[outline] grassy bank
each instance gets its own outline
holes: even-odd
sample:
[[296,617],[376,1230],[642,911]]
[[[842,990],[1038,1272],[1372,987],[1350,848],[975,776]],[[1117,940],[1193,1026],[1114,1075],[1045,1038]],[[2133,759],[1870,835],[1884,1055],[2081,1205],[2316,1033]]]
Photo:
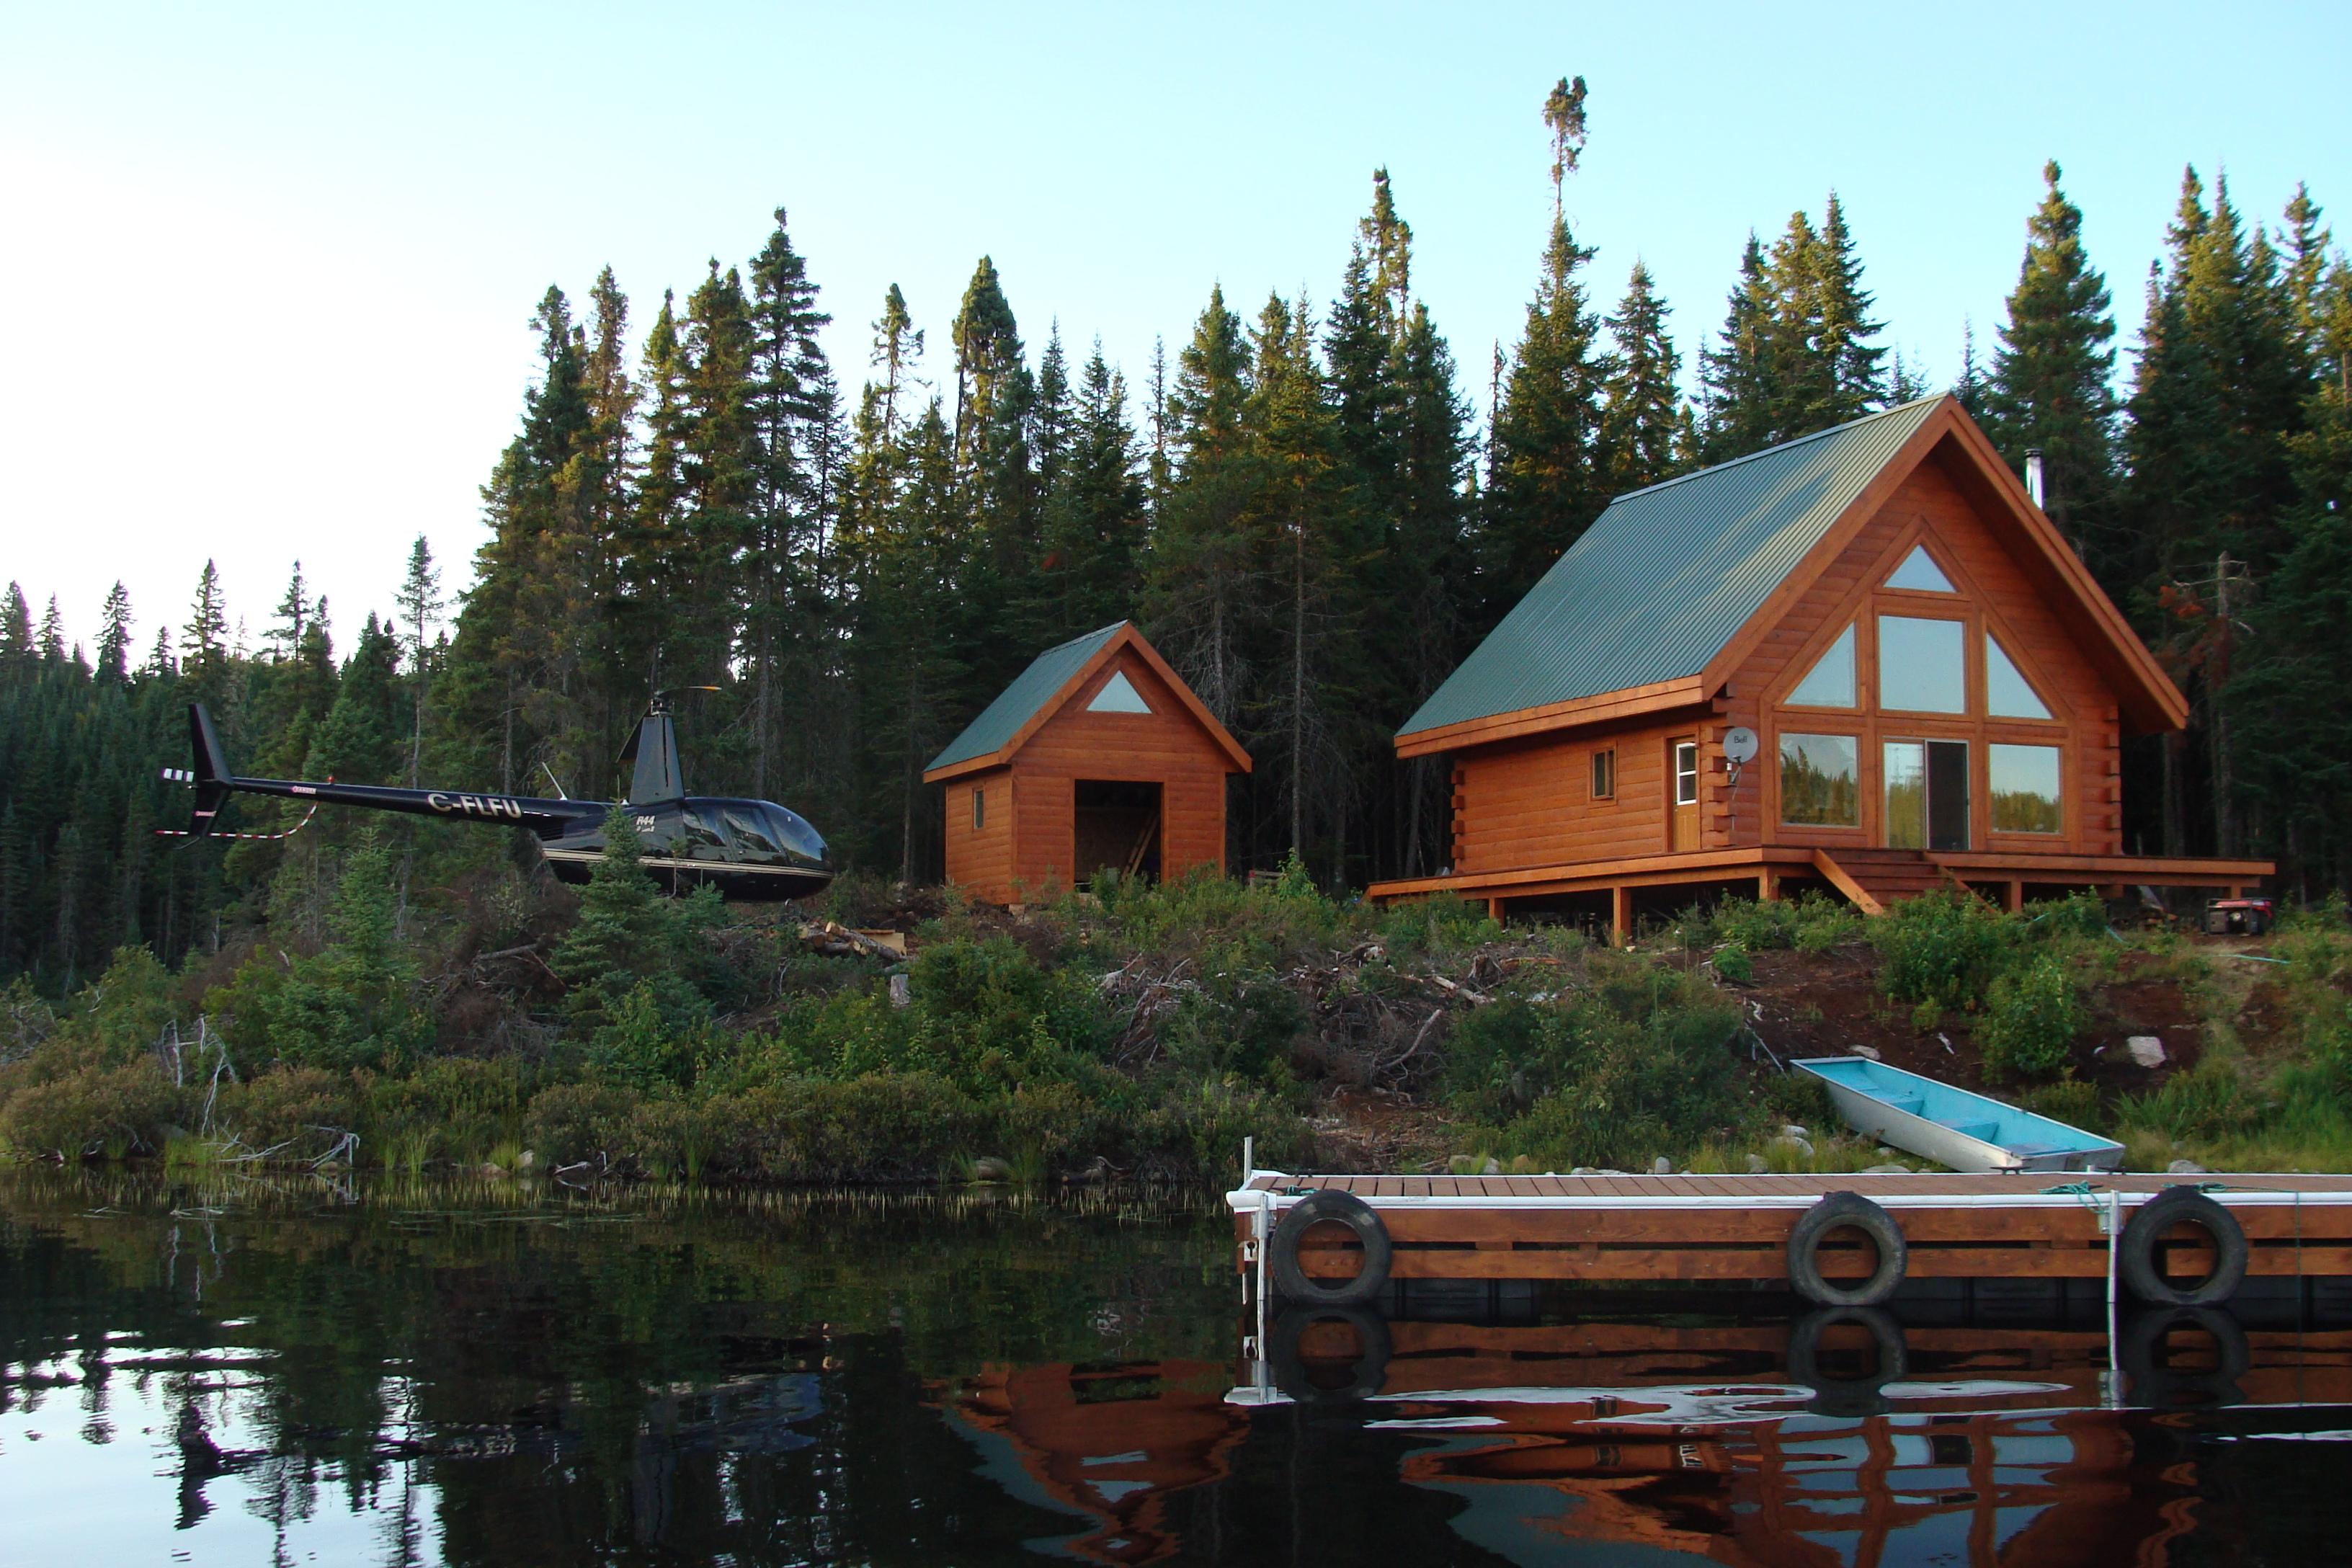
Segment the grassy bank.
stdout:
[[[2136,1164],[2352,1169],[2352,932],[2340,910],[2298,917],[2268,949],[2272,963],[2167,931],[2119,933],[2087,899],[2004,916],[1966,898],[1918,900],[1868,922],[1831,903],[1728,904],[1648,932],[1630,952],[1594,946],[1566,928],[1501,930],[1471,907],[1442,901],[1387,912],[1324,897],[1299,875],[1250,888],[1214,878],[1057,897],[1016,915],[845,881],[826,911],[846,924],[908,929],[910,955],[814,950],[792,919],[661,897],[625,855],[582,894],[497,892],[437,927],[402,910],[383,856],[361,849],[315,942],[236,943],[176,974],[128,948],[101,979],[63,1004],[12,990],[0,1044],[0,1139],[18,1158],[152,1159],[188,1172],[281,1163],[770,1182],[1213,1176],[1231,1170],[1244,1135],[1265,1163],[1299,1167],[1647,1168],[1859,1168],[1885,1154],[1832,1133],[1828,1106],[1774,1060],[1858,1046],[1963,1082],[1988,1084],[2126,1142]],[[2125,1048],[2135,1035],[2164,1041],[2165,1061],[2142,1068]]]

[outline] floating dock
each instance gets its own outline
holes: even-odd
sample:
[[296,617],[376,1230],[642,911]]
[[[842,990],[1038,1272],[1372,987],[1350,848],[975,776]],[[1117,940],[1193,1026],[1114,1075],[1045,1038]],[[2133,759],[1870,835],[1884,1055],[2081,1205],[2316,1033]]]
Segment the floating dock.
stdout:
[[[1238,1267],[1274,1293],[1309,1302],[1370,1302],[1387,1283],[1423,1280],[1723,1283],[1792,1287],[1823,1304],[1867,1304],[1889,1294],[1887,1253],[1895,1252],[1893,1279],[2103,1279],[2112,1299],[2120,1266],[2126,1293],[2179,1304],[2225,1300],[2242,1279],[2352,1277],[2352,1175],[2276,1174],[1827,1173],[1738,1175],[1326,1175],[1254,1171],[1226,1196],[1235,1218]],[[1853,1194],[1899,1230],[1899,1239],[1843,1224],[1823,1228],[1832,1194]],[[1792,1260],[1810,1266],[1826,1291],[1792,1278]]]

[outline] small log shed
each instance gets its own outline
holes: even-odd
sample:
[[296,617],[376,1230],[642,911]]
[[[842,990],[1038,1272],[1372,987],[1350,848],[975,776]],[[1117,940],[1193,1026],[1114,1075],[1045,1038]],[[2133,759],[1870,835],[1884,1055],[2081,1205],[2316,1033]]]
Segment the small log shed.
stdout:
[[947,880],[992,903],[1012,904],[1088,882],[1104,868],[1157,880],[1204,866],[1224,870],[1226,778],[1251,771],[1252,760],[1131,623],[1120,621],[1043,652],[927,766],[924,782],[944,784]]

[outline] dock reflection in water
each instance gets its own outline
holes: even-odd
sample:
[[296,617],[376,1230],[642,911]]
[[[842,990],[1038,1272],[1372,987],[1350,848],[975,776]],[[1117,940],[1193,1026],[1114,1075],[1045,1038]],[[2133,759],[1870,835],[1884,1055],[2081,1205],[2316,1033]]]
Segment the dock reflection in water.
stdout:
[[2004,1287],[1906,1303],[1900,1316],[1790,1317],[1772,1296],[1643,1297],[1581,1292],[1405,1296],[1395,1316],[1277,1319],[1262,1359],[1236,1311],[1229,1219],[1188,1198],[517,1193],[510,1189],[224,1185],[217,1191],[0,1169],[0,1568],[61,1563],[496,1564],[1322,1564],[2294,1563],[2340,1560],[2352,1526],[2352,1302],[2325,1292],[2126,1322],[2111,1361],[2103,1307]]
[[1290,1311],[1270,1324],[1265,1361],[1243,1354],[1237,1405],[1427,1441],[1401,1462],[1400,1479],[1459,1499],[1452,1527],[1466,1541],[1512,1563],[1622,1563],[1669,1557],[1791,1568],[1891,1563],[2028,1564],[2338,1560],[2342,1499],[2312,1500],[2260,1521],[2270,1539],[2302,1540],[2315,1555],[2239,1553],[2252,1453],[2352,1482],[2352,1328],[2308,1329],[2309,1302],[2273,1303],[2238,1316],[2209,1310],[2147,1310],[2124,1321],[2112,1361],[2105,1325],[2018,1321],[2013,1290],[1980,1321],[1953,1300],[1916,1305],[1912,1321],[1869,1309],[1822,1310],[1780,1322],[1615,1321],[1513,1324],[1389,1320],[1354,1310]]

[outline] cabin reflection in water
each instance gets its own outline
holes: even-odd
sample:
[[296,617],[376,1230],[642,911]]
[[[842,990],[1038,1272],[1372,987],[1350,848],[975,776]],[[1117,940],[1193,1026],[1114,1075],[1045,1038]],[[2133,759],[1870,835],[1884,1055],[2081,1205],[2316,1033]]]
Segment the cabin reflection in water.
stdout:
[[1175,1554],[1181,1543],[1164,1518],[1168,1494],[1226,1478],[1229,1451],[1248,1431],[1249,1413],[1224,1399],[1231,1368],[1216,1363],[1169,1361],[1087,1366],[1052,1364],[992,1369],[964,1382],[948,1405],[949,1420],[981,1450],[984,1474],[1023,1502],[1095,1520],[1095,1526],[1066,1538],[1030,1544],[1083,1561],[1123,1564],[1156,1563]]

